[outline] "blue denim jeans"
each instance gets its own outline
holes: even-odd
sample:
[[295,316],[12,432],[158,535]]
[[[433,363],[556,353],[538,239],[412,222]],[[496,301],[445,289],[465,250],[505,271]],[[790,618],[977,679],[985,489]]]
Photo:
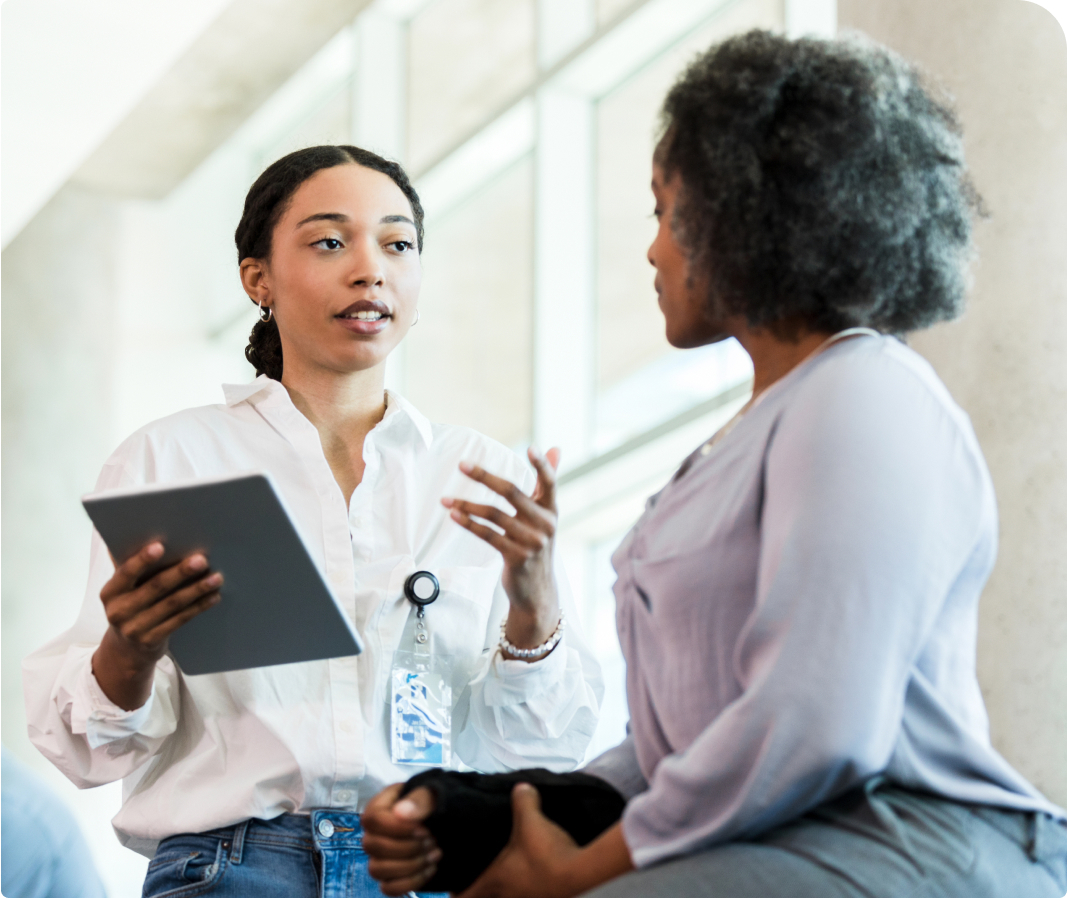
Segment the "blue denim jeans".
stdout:
[[[254,819],[229,827],[198,834],[181,834],[163,840],[148,867],[142,898],[185,898],[189,896],[210,896],[222,898],[380,898],[381,892],[368,872],[368,857],[362,849],[362,829],[356,812],[315,811],[309,816],[286,814],[269,821]],[[433,893],[420,893],[427,898]]]

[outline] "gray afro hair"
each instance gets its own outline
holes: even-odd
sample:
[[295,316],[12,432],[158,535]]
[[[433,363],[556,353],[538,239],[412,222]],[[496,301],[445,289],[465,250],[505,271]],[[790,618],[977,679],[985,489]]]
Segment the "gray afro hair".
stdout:
[[721,42],[696,58],[669,92],[662,109],[662,138],[655,157],[667,177],[680,176],[682,186],[672,226],[690,258],[691,271],[706,278],[713,310],[744,315],[750,325],[789,334],[802,330],[833,331],[860,325],[899,335],[959,315],[968,285],[972,223],[982,206],[965,169],[961,129],[950,103],[925,86],[919,72],[896,54],[857,35],[837,40],[790,40],[759,29]]

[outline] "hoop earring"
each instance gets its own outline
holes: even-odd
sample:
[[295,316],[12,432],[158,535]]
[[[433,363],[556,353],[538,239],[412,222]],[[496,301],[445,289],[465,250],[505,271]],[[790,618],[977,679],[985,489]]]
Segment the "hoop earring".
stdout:
[[411,326],[412,327],[416,326],[419,322],[421,315],[421,314],[420,310],[416,309],[416,316],[415,320]]
[[[273,319],[273,311],[272,307],[266,307],[266,311],[261,301],[259,304],[259,317],[260,321],[266,323]],[[267,314],[263,314],[265,310]]]

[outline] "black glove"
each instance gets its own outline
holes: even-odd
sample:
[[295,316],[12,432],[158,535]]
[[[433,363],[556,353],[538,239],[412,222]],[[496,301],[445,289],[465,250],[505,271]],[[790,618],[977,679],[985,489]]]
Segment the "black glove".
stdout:
[[624,797],[603,779],[582,773],[558,774],[539,768],[503,774],[464,773],[434,769],[415,775],[405,784],[401,796],[418,787],[428,787],[435,799],[434,811],[424,822],[443,853],[435,874],[420,890],[459,892],[471,885],[507,844],[512,830],[511,790],[518,783],[530,783],[539,792],[543,814],[566,831],[580,845],[586,845],[620,819],[625,803]]

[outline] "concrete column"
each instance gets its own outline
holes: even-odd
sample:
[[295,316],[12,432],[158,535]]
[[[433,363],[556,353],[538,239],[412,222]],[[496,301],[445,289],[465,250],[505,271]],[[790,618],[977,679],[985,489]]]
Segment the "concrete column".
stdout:
[[915,335],[912,344],[932,362],[957,400],[971,416],[991,470],[1000,506],[1001,542],[997,566],[982,598],[977,668],[990,715],[993,742],[1005,757],[1056,803],[1067,805],[1067,500],[1067,164],[1067,41],[1053,16],[1039,6],[1017,0],[838,0],[839,27],[858,29],[920,64],[955,95],[963,124],[971,171],[992,215],[976,229],[980,256],[968,309],[961,320]]
[[[564,469],[582,461],[591,450],[591,425],[594,415],[595,364],[594,175],[595,108],[592,98],[579,86],[551,83],[539,89],[536,99],[534,358],[534,442],[544,450],[555,444],[562,448]],[[538,0],[538,65],[548,69],[594,32],[596,20],[593,0]]]
[[588,98],[547,86],[538,93],[535,205],[534,393],[534,441],[544,449],[556,444],[562,447],[565,468],[581,462],[590,452],[595,380],[594,331],[594,202],[593,170],[594,106]]

